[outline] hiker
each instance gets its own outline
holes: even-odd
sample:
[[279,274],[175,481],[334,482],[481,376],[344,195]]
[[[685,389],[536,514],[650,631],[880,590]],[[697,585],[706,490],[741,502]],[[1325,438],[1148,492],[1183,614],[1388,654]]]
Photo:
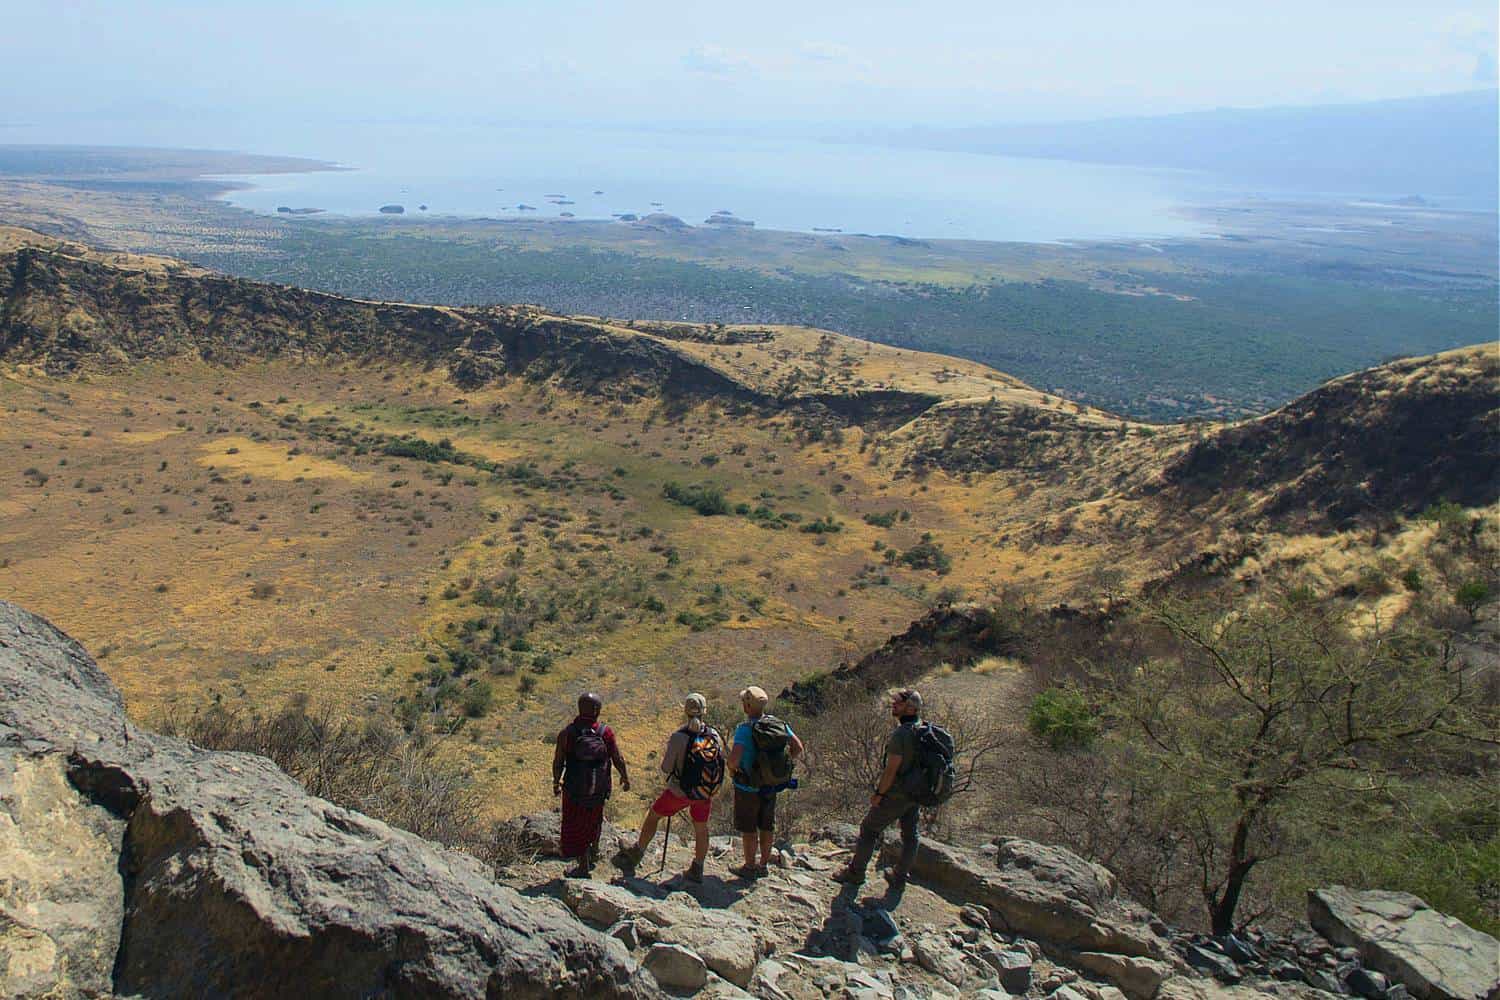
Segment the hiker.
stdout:
[[774,836],[776,800],[780,792],[796,784],[792,777],[794,762],[804,751],[803,743],[786,723],[765,712],[770,699],[762,687],[750,686],[740,692],[741,705],[746,719],[735,728],[729,766],[734,782],[734,826],[741,836],[745,863],[731,872],[741,877],[753,878],[765,875],[769,866]]
[[725,771],[722,739],[716,730],[703,721],[707,702],[701,694],[691,693],[683,701],[684,724],[669,737],[659,766],[668,779],[664,789],[648,810],[635,845],[622,850],[617,859],[619,866],[629,871],[639,864],[656,832],[659,822],[687,809],[693,826],[695,842],[694,859],[684,875],[688,882],[701,883],[709,838],[708,824],[714,796],[720,788]]
[[914,689],[905,689],[892,693],[891,714],[900,721],[886,743],[884,766],[870,800],[870,807],[862,822],[854,852],[848,864],[830,877],[848,886],[859,886],[865,881],[866,869],[885,831],[893,822],[900,822],[901,852],[897,864],[885,872],[889,890],[898,895],[904,888],[918,849],[918,818],[921,805],[938,805],[952,794],[953,768],[953,742],[943,729],[921,722],[922,696]]
[[611,729],[599,721],[603,701],[596,693],[585,693],[578,698],[576,719],[558,733],[553,763],[553,794],[561,796],[560,854],[565,859],[577,858],[577,865],[566,873],[567,877],[589,878],[602,827],[605,803],[611,793],[611,764],[619,771],[622,789],[629,792],[630,784],[627,768]]

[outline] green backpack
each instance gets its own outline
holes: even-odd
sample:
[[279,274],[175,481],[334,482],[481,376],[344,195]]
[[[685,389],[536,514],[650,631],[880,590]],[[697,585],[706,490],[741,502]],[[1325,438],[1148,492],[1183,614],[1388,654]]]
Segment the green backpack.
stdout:
[[746,783],[762,789],[784,785],[791,779],[794,765],[790,754],[791,732],[786,723],[770,715],[762,715],[751,724],[751,735],[755,753]]

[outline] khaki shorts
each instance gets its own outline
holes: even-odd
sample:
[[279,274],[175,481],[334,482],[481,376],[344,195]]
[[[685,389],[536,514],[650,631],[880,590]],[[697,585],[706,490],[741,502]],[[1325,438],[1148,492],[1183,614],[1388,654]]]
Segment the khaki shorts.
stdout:
[[776,795],[763,795],[758,792],[746,792],[736,787],[734,791],[734,829],[743,834],[774,831]]

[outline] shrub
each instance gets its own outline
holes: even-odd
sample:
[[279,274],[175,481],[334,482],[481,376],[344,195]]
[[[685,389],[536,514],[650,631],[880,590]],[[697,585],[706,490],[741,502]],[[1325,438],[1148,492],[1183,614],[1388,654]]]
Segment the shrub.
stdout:
[[465,690],[462,700],[462,709],[465,715],[471,718],[479,718],[484,716],[492,707],[494,699],[494,692],[492,687],[488,682],[478,681]]
[[274,583],[263,581],[255,581],[251,587],[251,596],[255,599],[266,599],[273,596],[277,593],[277,588]]
[[914,569],[930,569],[942,576],[951,570],[951,558],[942,547],[940,543],[934,541],[929,533],[924,533],[918,544],[907,550],[900,557],[900,561]]
[[699,484],[684,487],[674,482],[670,482],[665,485],[663,492],[666,498],[683,506],[690,507],[703,516],[727,515],[731,508],[722,489],[711,484]]
[[[208,749],[248,752],[266,756],[311,793],[445,845],[462,849],[490,864],[505,864],[521,859],[518,843],[499,834],[499,826],[480,819],[484,806],[469,772],[458,762],[440,755],[441,741],[426,740],[424,733],[403,731],[376,717],[362,721],[335,715],[329,708],[310,710],[305,696],[296,696],[273,714],[264,715],[218,704],[161,720],[155,728]],[[414,722],[422,710],[414,701],[397,706],[400,715]]]
[[1488,584],[1481,580],[1470,580],[1457,587],[1454,593],[1454,601],[1469,615],[1471,622],[1477,621],[1479,608],[1489,601],[1491,596],[1491,590]]
[[1053,750],[1064,751],[1087,749],[1095,740],[1099,731],[1098,721],[1084,694],[1076,688],[1049,688],[1038,694],[1030,705],[1027,718],[1028,726],[1033,735],[1047,743]]

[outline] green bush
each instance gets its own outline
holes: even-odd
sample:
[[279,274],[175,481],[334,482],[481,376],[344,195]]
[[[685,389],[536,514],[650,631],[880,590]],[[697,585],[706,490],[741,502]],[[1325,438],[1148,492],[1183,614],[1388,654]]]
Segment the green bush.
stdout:
[[465,690],[462,701],[462,709],[464,714],[471,718],[481,718],[489,711],[493,704],[494,696],[493,688],[487,681],[478,681]]
[[684,487],[674,482],[670,482],[665,485],[663,493],[666,498],[683,506],[690,507],[703,516],[727,515],[731,508],[721,487],[708,484],[698,484]]
[[1466,611],[1472,621],[1477,620],[1478,609],[1489,601],[1491,596],[1491,590],[1488,584],[1481,580],[1471,580],[1461,585],[1455,590],[1454,597],[1455,602]]
[[1090,705],[1082,692],[1074,688],[1050,688],[1038,694],[1033,700],[1028,712],[1028,726],[1031,732],[1054,750],[1062,751],[1087,749],[1098,736],[1098,722]]

